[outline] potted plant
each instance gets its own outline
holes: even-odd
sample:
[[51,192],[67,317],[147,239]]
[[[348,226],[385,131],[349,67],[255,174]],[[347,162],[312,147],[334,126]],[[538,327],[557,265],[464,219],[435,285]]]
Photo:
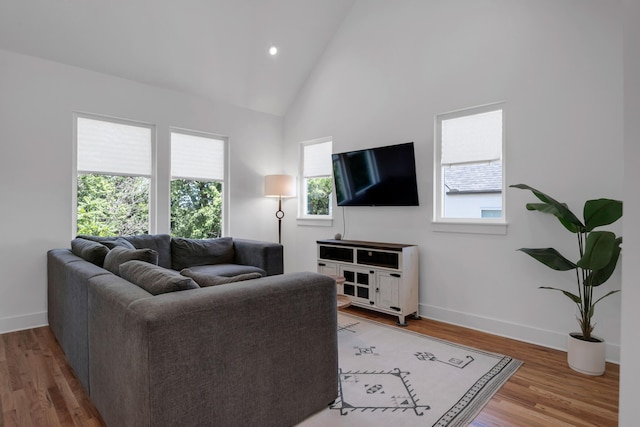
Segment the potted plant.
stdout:
[[584,222],[571,212],[566,204],[558,201],[536,189],[524,184],[510,185],[510,187],[529,190],[543,203],[526,203],[526,209],[554,215],[567,230],[577,236],[578,261],[574,262],[568,259],[552,248],[523,248],[519,249],[550,268],[560,271],[575,270],[577,289],[576,293],[553,287],[541,286],[540,288],[560,291],[575,303],[578,309],[578,322],[582,331],[568,334],[568,363],[572,369],[590,375],[602,375],[605,369],[605,345],[604,340],[592,334],[594,327],[592,321],[596,303],[620,290],[613,290],[597,298],[593,291],[608,280],[615,269],[621,250],[622,237],[618,237],[611,231],[594,230],[595,228],[615,223],[622,215],[622,201],[607,199],[587,200],[583,209]]

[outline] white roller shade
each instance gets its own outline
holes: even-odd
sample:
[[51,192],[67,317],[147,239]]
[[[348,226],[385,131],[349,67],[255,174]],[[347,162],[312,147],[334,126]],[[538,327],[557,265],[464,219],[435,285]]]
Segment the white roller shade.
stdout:
[[221,139],[217,139],[210,137],[198,136],[175,132],[171,132],[171,172],[172,178],[203,180],[209,180],[224,181],[224,159],[225,141]]
[[302,146],[304,151],[303,156],[304,161],[303,168],[304,177],[309,178],[323,176],[328,176],[332,174],[332,159],[331,155],[332,147],[331,141],[306,145]]
[[442,120],[442,150],[441,165],[451,164],[472,163],[500,160],[502,153],[502,109],[473,115]]
[[87,172],[120,175],[151,175],[152,171],[152,127],[139,126],[93,119],[78,117],[77,122],[77,166],[78,172]]

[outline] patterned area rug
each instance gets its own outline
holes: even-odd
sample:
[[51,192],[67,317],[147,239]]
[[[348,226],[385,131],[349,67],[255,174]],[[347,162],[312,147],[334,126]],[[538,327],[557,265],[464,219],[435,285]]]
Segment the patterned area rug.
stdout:
[[329,408],[309,418],[298,426],[306,427],[347,426],[467,426],[496,392],[523,363],[503,355],[482,351],[370,321],[343,313],[338,313],[339,367],[339,396]]

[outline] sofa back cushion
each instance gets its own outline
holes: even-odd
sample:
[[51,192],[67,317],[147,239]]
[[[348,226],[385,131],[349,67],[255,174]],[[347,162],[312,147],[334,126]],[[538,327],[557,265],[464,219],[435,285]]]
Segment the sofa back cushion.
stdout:
[[226,237],[227,238],[205,239],[198,239],[176,238],[171,239],[171,248],[172,268],[179,271],[183,269],[195,266],[233,263],[235,258],[234,246],[232,238]]
[[105,258],[103,268],[119,276],[119,268],[121,264],[133,260],[137,260],[156,265],[158,264],[158,254],[155,250],[149,249],[130,249],[120,246],[116,246],[109,251]]
[[132,243],[135,248],[140,249],[146,248],[155,250],[158,254],[158,265],[167,268],[171,268],[171,236],[168,234],[156,234],[154,235],[143,235],[125,236],[125,239]]
[[172,292],[200,288],[191,278],[180,275],[179,272],[171,270],[142,261],[133,260],[121,264],[119,271],[121,277],[136,285],[154,295]]
[[106,256],[110,249],[100,243],[82,238],[76,238],[71,241],[71,249],[72,253],[97,266],[102,267]]

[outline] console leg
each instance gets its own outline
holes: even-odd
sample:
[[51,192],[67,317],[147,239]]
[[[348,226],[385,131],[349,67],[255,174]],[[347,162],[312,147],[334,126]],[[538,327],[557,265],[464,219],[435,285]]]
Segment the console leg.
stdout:
[[398,316],[399,320],[395,323],[399,326],[403,326],[404,327],[408,326],[408,324],[405,320],[405,316],[401,315]]

